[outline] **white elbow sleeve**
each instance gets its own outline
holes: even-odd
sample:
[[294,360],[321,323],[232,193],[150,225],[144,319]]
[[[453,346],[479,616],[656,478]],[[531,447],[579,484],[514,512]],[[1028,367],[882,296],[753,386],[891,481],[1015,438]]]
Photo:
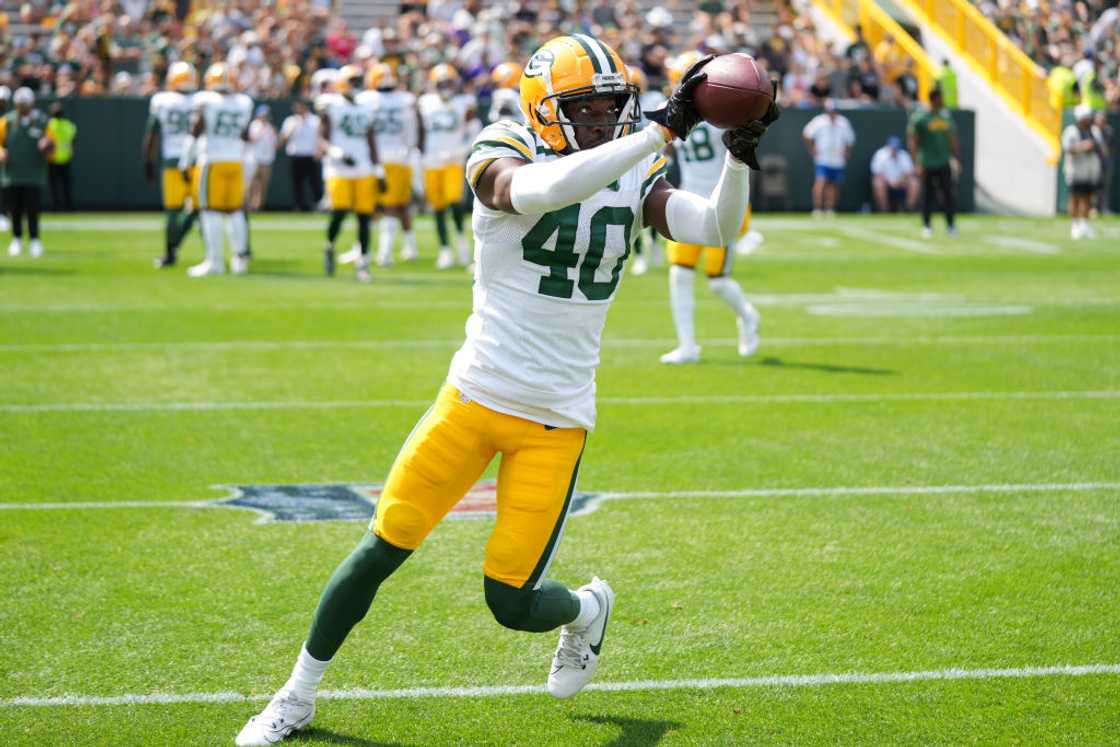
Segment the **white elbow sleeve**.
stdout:
[[728,246],[736,239],[749,201],[749,167],[728,156],[725,161],[720,180],[710,197],[706,199],[683,190],[674,190],[666,204],[667,227],[674,240],[685,243],[699,244],[707,246]]

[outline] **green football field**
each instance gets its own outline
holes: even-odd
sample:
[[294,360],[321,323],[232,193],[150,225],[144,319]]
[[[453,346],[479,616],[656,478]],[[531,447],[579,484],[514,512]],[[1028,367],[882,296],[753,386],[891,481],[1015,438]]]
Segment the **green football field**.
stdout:
[[[1065,220],[964,217],[961,238],[920,241],[914,217],[760,217],[765,244],[733,270],[763,315],[763,346],[748,360],[736,356],[731,313],[698,281],[696,317],[704,362],[680,369],[661,366],[657,357],[674,346],[664,267],[623,281],[607,325],[599,374],[599,423],[582,462],[579,502],[550,575],[575,587],[600,574],[619,595],[594,686],[570,701],[556,702],[542,691],[557,635],[514,633],[494,624],[483,598],[480,562],[492,521],[483,510],[445,521],[382,591],[328,672],[317,718],[296,744],[397,745],[527,745],[1017,743],[1116,744],[1120,730],[1120,220],[1098,222],[1099,239],[1072,243]],[[470,280],[464,271],[435,272],[433,226],[420,222],[423,262],[377,271],[372,285],[321,275],[322,216],[254,218],[252,274],[190,281],[182,270],[151,270],[162,235],[157,215],[49,217],[44,232],[47,256],[0,261],[0,744],[226,744],[286,679],[324,582],[366,529],[363,519],[291,521],[364,515],[401,442],[437,392],[470,310]],[[187,265],[202,255],[196,234],[184,250]],[[471,499],[484,509],[491,492],[482,484]],[[231,497],[262,511],[215,504]]]

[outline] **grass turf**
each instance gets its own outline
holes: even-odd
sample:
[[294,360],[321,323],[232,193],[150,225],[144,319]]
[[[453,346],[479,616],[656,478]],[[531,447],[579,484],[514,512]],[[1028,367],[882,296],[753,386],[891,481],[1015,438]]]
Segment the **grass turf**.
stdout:
[[[666,368],[655,359],[673,345],[663,269],[624,281],[608,321],[599,380],[600,418],[581,472],[581,491],[679,491],[682,495],[604,501],[596,512],[572,519],[551,575],[574,585],[601,573],[620,595],[598,682],[1120,663],[1120,488],[926,494],[903,486],[1120,483],[1120,248],[1120,222],[1102,222],[1098,241],[1070,242],[1065,221],[965,217],[960,239],[918,242],[913,219],[845,217],[832,222],[763,217],[766,244],[734,271],[763,313],[763,347],[748,361],[735,356],[731,315],[697,282],[697,324],[706,357],[697,367]],[[432,225],[419,222],[424,262],[377,272],[371,287],[318,274],[322,220],[270,215],[253,220],[255,260],[251,276],[188,280],[181,271],[151,271],[160,236],[156,217],[139,215],[54,217],[45,227],[46,259],[0,259],[0,502],[200,501],[225,495],[213,485],[378,481],[442,380],[469,308],[469,280],[463,272],[435,273]],[[19,706],[15,697],[229,692],[266,697],[286,676],[324,580],[362,532],[361,523],[258,524],[256,515],[235,509],[153,508],[0,511],[0,732],[5,743],[228,743],[258,703]],[[1120,676],[1092,676],[587,693],[563,704],[539,695],[324,701],[306,744],[553,744],[1111,742],[1120,728]],[[447,521],[386,586],[328,674],[324,687],[385,689],[540,684],[555,639],[502,630],[491,621],[481,595],[481,556],[490,521]],[[687,492],[774,488],[895,487],[881,494],[695,496]],[[921,398],[967,392],[972,399]]]

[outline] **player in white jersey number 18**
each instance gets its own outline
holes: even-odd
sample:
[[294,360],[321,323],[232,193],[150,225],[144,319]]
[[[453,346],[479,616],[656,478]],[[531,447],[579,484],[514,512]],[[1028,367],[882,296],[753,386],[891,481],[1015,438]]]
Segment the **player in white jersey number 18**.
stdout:
[[[485,599],[496,621],[507,628],[534,633],[563,629],[547,675],[547,690],[558,699],[576,695],[597,670],[616,597],[610,586],[597,577],[574,591],[547,576],[566,523],[586,436],[595,424],[595,375],[602,329],[636,231],[651,224],[668,237],[703,245],[726,245],[738,228],[747,204],[749,168],[761,136],[778,111],[731,134],[719,186],[709,198],[672,189],[663,179],[665,159],[660,152],[671,139],[686,137],[698,120],[690,93],[703,75],[692,69],[663,108],[648,113],[652,123],[639,130],[636,88],[627,81],[618,53],[591,36],[555,37],[531,57],[519,88],[528,126],[496,122],[479,133],[467,164],[467,179],[476,196],[473,219],[476,242],[474,301],[465,339],[436,402],[407,438],[388,476],[371,528],[327,583],[291,677],[261,713],[250,720],[236,738],[239,745],[274,744],[312,721],[318,684],[351,629],[364,617],[377,591],[500,454],[496,523],[486,545],[482,567]],[[472,587],[444,591],[464,595],[476,593]],[[408,625],[407,620],[381,620],[383,625]]]

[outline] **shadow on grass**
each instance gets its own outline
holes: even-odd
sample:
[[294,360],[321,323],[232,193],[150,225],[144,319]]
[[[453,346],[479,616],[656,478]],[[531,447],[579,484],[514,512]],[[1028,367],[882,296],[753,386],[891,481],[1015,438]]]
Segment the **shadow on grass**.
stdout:
[[34,265],[28,264],[24,265],[8,264],[0,265],[0,275],[49,275],[53,276],[70,275],[76,274],[73,269],[52,267],[39,264]]
[[603,743],[602,747],[632,747],[655,745],[659,743],[668,732],[683,728],[684,724],[672,721],[650,720],[608,716],[574,715],[573,720],[597,724],[614,726],[621,729],[621,733],[612,739]]
[[897,371],[890,369],[838,365],[823,363],[797,362],[788,362],[776,357],[769,357],[758,360],[757,364],[763,366],[804,369],[829,373],[848,373],[879,376],[890,375],[897,375]]
[[327,744],[348,745],[355,747],[408,747],[402,743],[377,741],[354,736],[340,734],[326,729],[311,727],[294,734],[285,741],[294,744],[298,744],[303,742],[316,741]]

